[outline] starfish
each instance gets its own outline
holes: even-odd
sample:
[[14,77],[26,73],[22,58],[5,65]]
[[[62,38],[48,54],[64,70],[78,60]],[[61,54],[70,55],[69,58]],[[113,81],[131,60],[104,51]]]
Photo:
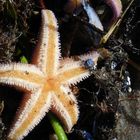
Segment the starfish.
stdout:
[[73,126],[77,122],[79,113],[76,99],[70,88],[70,85],[75,84],[90,76],[90,71],[83,66],[83,61],[85,61],[89,58],[93,60],[96,65],[99,55],[96,51],[86,55],[79,56],[77,60],[70,58],[62,58],[60,52],[59,35],[58,30],[57,21],[52,11],[43,9],[42,12],[42,22],[40,35],[39,40],[33,55],[31,64],[16,63],[4,64],[0,64],[0,83],[3,84],[12,86],[24,91],[25,95],[24,96],[20,108],[16,114],[15,120],[12,125],[7,137],[11,140],[20,140],[27,136],[30,131],[39,123],[49,110],[56,114],[63,124],[66,131],[69,132]]

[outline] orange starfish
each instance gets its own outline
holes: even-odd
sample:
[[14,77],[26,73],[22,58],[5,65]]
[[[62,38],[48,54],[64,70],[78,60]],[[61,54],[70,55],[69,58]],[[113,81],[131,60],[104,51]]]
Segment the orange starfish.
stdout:
[[32,64],[13,63],[11,64],[0,64],[0,83],[13,86],[23,90],[26,93],[22,103],[20,109],[17,113],[13,126],[12,126],[8,135],[8,139],[15,140],[20,140],[24,138],[42,119],[49,110],[55,113],[64,125],[66,131],[69,132],[73,126],[77,121],[79,112],[78,113],[78,109],[77,102],[75,97],[70,90],[69,85],[74,84],[82,80],[90,75],[90,72],[83,66],[82,62],[87,60],[89,58],[93,60],[96,65],[99,54],[96,52],[87,55],[79,56],[79,60],[67,59],[60,60],[59,36],[58,32],[57,21],[54,15],[51,11],[47,10],[42,10],[42,24],[41,29],[40,40],[33,55]]

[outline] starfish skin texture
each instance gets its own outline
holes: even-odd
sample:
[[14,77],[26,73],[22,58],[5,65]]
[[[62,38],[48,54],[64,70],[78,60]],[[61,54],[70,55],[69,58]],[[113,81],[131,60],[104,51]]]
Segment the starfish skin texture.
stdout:
[[51,111],[56,114],[64,126],[65,130],[70,133],[72,126],[77,123],[79,113],[76,99],[71,90],[70,85],[74,85],[79,82],[90,76],[89,70],[85,68],[82,62],[87,60],[89,58],[93,60],[96,65],[99,55],[96,51],[89,54],[80,56],[79,56],[77,61],[71,58],[61,58],[60,50],[59,45],[59,35],[58,30],[57,21],[52,11],[48,10],[42,10],[42,22],[40,35],[38,43],[34,52],[31,64],[14,63],[6,64],[0,64],[0,83],[3,84],[12,86],[24,91],[24,96],[21,102],[20,109],[17,111],[15,119],[8,134],[8,139],[13,140],[20,140],[27,136],[30,131],[41,121],[48,111]]

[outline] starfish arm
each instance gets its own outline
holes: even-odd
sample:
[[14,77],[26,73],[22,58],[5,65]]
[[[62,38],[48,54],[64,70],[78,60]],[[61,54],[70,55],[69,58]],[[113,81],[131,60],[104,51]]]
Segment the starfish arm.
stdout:
[[32,65],[19,63],[12,63],[10,64],[0,64],[0,83],[1,83],[14,86],[20,89],[32,90],[40,85],[43,80],[43,73],[36,67]]
[[43,93],[42,89],[39,89],[37,92],[32,94],[30,99],[28,100],[24,106],[24,107],[19,110],[18,115],[16,118],[15,122],[9,133],[8,138],[12,140],[22,140],[37,124],[42,120],[46,113],[47,112],[48,112],[51,105],[51,94],[48,92]]
[[99,55],[97,52],[93,52],[87,55],[82,55],[78,57],[78,61],[74,61],[73,59],[66,60],[68,59],[64,60],[63,59],[62,65],[62,69],[60,66],[59,75],[62,83],[69,84],[76,84],[76,83],[81,81],[89,76],[90,76],[90,74],[89,70],[85,68],[84,63],[87,59],[91,59],[93,60],[95,65],[97,64],[97,62]]
[[42,10],[42,22],[40,38],[39,39],[38,44],[35,51],[33,56],[32,63],[37,65],[43,72],[50,76],[55,74],[57,70],[59,63],[60,52],[59,45],[59,36],[57,24],[57,21],[52,11],[48,10]]
[[55,91],[55,92],[52,96],[52,104],[51,111],[55,113],[63,124],[66,131],[69,132],[71,131],[71,129],[76,122],[77,122],[79,114],[76,98],[74,96],[70,91],[68,92],[67,93],[67,88],[66,90],[64,86],[63,89],[57,89],[57,91]]

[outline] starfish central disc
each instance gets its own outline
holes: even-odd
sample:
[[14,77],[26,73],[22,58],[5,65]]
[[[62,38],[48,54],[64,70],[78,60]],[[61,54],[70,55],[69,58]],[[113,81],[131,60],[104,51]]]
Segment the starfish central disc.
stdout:
[[60,83],[58,79],[56,78],[51,78],[47,79],[44,85],[44,90],[47,91],[54,91],[58,89],[59,86],[60,88]]

